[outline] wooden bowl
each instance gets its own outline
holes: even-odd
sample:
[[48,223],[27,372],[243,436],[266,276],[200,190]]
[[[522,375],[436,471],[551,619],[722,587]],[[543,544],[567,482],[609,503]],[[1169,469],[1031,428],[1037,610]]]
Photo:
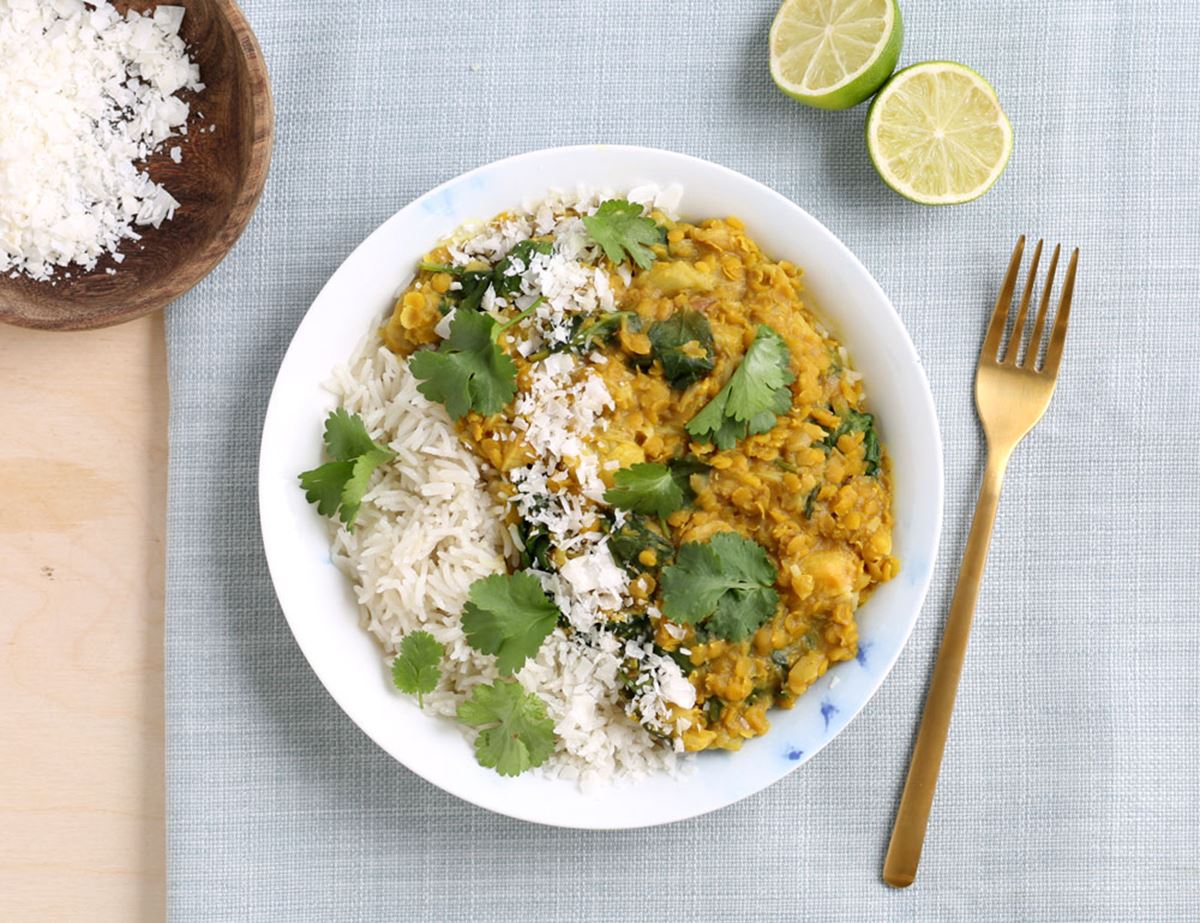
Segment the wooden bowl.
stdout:
[[[187,137],[170,139],[145,166],[152,178],[163,185],[181,203],[173,218],[157,228],[134,226],[143,239],[122,244],[123,263],[105,257],[88,273],[76,265],[57,269],[52,281],[37,282],[25,277],[0,276],[0,321],[23,326],[60,330],[95,328],[120,323],[164,307],[203,279],[224,257],[245,228],[259,200],[266,178],[273,144],[274,112],[267,71],[260,47],[245,18],[233,0],[171,0],[187,8],[181,32],[206,88],[200,94],[185,94],[191,108]],[[114,0],[117,9],[144,11],[159,5],[151,0]],[[182,147],[183,161],[176,165],[166,153],[176,143]]]

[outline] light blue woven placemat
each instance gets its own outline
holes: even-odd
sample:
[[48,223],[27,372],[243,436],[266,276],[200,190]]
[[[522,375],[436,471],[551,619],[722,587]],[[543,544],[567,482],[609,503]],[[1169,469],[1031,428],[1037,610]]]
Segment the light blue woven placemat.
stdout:
[[[865,110],[821,114],[780,96],[767,77],[765,38],[776,0],[300,3],[246,0],[271,69],[278,111],[277,149],[266,194],[248,233],[217,272],[167,313],[172,398],[167,623],[169,902],[174,920],[215,920],[1185,920],[1200,916],[1200,630],[1196,583],[1200,544],[1196,398],[1200,393],[1200,187],[1196,165],[1200,112],[1194,9],[1177,2],[1046,3],[1042,0],[907,1],[905,62],[944,57],[972,64],[995,83],[1016,128],[1016,155],[997,187],[976,205],[928,211],[900,200],[876,179],[861,142]],[[546,829],[491,815],[444,794],[387,758],[340,712],[302,660],[276,604],[260,547],[254,486],[257,445],[269,388],[291,334],[324,280],[363,236],[414,196],[472,166],[532,148],[598,140],[684,150],[746,172],[800,203],[847,242],[891,295],[929,372],[946,443],[947,504],[942,556],[925,612],[892,677],[856,722],[812,762],[765,793],[700,820],[644,831],[600,834]],[[882,855],[974,500],[983,449],[971,402],[973,365],[1000,273],[1020,231],[1083,247],[1083,259],[1064,371],[1049,414],[1012,463],[919,881],[908,893],[889,892],[879,881]]]

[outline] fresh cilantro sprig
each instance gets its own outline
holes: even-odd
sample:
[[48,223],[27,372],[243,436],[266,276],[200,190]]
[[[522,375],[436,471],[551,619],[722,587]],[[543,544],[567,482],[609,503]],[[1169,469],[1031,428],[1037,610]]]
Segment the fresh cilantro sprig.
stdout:
[[450,335],[434,350],[420,350],[411,357],[409,368],[419,381],[418,390],[427,398],[444,404],[451,417],[457,420],[472,409],[486,416],[496,413],[512,400],[516,392],[516,365],[498,344],[499,336],[534,311],[544,299],[540,298],[505,324],[499,324],[488,314],[459,306],[451,322]]
[[692,310],[681,310],[662,321],[655,322],[649,329],[648,334],[655,356],[661,362],[665,378],[676,388],[683,389],[708,375],[714,368],[715,345],[710,323],[703,314]]
[[583,218],[583,223],[590,237],[602,247],[607,257],[614,263],[621,263],[627,255],[638,266],[643,269],[649,268],[657,256],[650,247],[666,242],[666,231],[651,218],[643,216],[643,207],[622,199],[612,199],[602,203],[594,214]]
[[820,444],[827,450],[836,447],[841,435],[859,432],[863,432],[864,462],[865,475],[874,477],[878,475],[881,455],[881,446],[874,425],[874,415],[847,408],[838,425]]
[[792,396],[789,386],[794,379],[790,366],[790,353],[781,336],[767,325],[759,325],[754,340],[728,382],[707,405],[688,422],[686,429],[691,436],[713,442],[721,450],[732,448],[739,440],[751,435],[767,432],[775,426],[778,415],[787,413],[791,405]]
[[481,729],[475,743],[476,758],[480,765],[494,769],[502,776],[515,776],[546,761],[555,749],[554,724],[548,715],[544,702],[536,695],[526,692],[514,678],[475,686],[470,696],[457,707],[457,719],[464,724]]
[[340,510],[340,520],[352,529],[363,498],[369,486],[371,475],[380,465],[396,457],[394,452],[371,439],[365,425],[359,416],[339,407],[328,415],[324,430],[324,442],[332,460],[316,468],[300,473],[299,480],[309,502],[316,504],[320,515],[332,516]]
[[706,465],[693,458],[689,457],[673,461],[669,464],[653,463],[639,463],[616,471],[613,476],[615,486],[605,491],[604,500],[611,505],[640,514],[661,517],[668,516],[694,499],[689,483],[690,474],[706,470]]
[[451,322],[450,335],[434,350],[420,350],[410,358],[410,369],[415,377],[421,381],[417,389],[427,398],[444,404],[451,417],[457,420],[472,409],[486,415],[496,413],[515,397],[516,390],[516,368],[511,358],[496,344],[494,336],[497,324],[489,315],[460,306]]
[[616,471],[613,476],[615,486],[605,491],[604,500],[613,506],[645,515],[664,517],[683,507],[684,499],[683,487],[670,468],[660,463],[639,463]]
[[712,634],[728,641],[738,641],[747,638],[774,613],[779,598],[774,586],[776,572],[761,545],[736,533],[728,532],[715,535],[706,543],[689,542],[680,547],[675,563],[662,571],[663,614],[672,621],[702,625]]
[[397,689],[404,693],[417,696],[419,706],[423,708],[423,695],[434,691],[442,675],[440,664],[446,649],[429,632],[421,630],[407,634],[402,640],[399,652],[392,664],[392,678]]
[[546,595],[538,579],[527,573],[520,572],[513,574],[498,574],[477,580],[470,586],[462,617],[462,625],[469,644],[481,653],[497,655],[497,665],[502,675],[509,675],[521,668],[526,659],[534,657],[542,643],[554,628],[561,614],[558,608]]

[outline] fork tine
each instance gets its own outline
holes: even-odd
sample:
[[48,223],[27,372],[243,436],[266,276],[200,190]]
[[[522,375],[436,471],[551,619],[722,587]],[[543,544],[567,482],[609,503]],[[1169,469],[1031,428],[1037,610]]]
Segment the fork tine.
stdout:
[[1015,365],[1020,348],[1033,288],[1036,278],[1043,246],[1043,240],[1039,239],[1036,245],[1018,311],[1007,346],[1005,348],[1005,354],[1001,364]]
[[1021,234],[1013,252],[1003,285],[995,306],[980,356],[981,360],[996,360],[999,350],[1000,341],[1004,330],[1016,283],[1026,237]]
[[1034,370],[1038,359],[1048,310],[1048,306],[1059,260],[1061,248],[1061,244],[1057,244],[1053,253],[1048,273],[1045,283],[1033,331],[1022,362],[1020,368]]
[[1056,376],[1063,349],[1071,305],[1080,249],[1076,248],[1073,252],[1064,284],[1054,325],[1042,369],[1052,377]]

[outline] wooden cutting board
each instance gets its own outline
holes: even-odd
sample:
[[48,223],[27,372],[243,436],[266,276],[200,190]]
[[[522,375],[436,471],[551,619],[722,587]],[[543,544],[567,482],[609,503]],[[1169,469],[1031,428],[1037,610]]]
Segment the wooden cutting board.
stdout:
[[162,634],[167,390],[161,314],[155,314],[118,327],[83,333],[48,333],[0,326],[0,682],[0,920],[160,921],[164,916],[164,799]]

